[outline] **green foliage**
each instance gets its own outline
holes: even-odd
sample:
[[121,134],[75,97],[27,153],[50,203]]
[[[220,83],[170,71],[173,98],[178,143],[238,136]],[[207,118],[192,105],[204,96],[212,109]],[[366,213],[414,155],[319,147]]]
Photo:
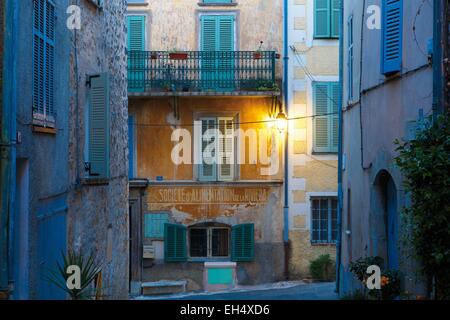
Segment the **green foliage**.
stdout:
[[370,266],[375,265],[379,266],[381,270],[383,268],[384,262],[383,258],[376,256],[374,257],[369,257],[361,258],[349,264],[349,270],[357,277],[359,281],[363,282],[367,277],[368,276],[367,272],[367,268]]
[[[80,253],[75,253],[74,251],[70,250],[66,256],[62,251],[63,264],[57,263],[57,270],[50,270],[50,274],[46,279],[69,294],[72,300],[81,300],[90,298],[89,290],[92,283],[94,281],[101,271],[100,264],[95,264],[93,255],[90,255],[87,259]],[[70,276],[67,272],[68,266],[76,266],[80,267],[81,274],[80,281],[81,284],[80,289],[69,289],[67,285],[67,281]]]
[[450,114],[446,114],[439,117],[433,122],[429,120],[425,123],[422,129],[418,130],[415,139],[406,143],[397,141],[399,156],[395,159],[405,178],[405,188],[411,197],[411,206],[405,209],[406,222],[410,232],[409,242],[413,244],[416,254],[423,266],[425,274],[430,278],[434,279],[436,298],[443,299],[450,299],[450,245],[450,153]]
[[327,255],[322,255],[310,263],[310,272],[313,278],[317,280],[327,281],[331,281],[335,279],[335,264],[333,260],[331,258],[329,254],[325,254]]

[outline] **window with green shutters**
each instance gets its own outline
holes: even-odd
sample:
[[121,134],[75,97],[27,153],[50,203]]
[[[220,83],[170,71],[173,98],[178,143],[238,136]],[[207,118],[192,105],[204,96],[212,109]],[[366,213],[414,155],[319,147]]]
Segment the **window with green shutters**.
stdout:
[[237,225],[232,228],[232,260],[238,262],[248,262],[254,260],[254,224],[240,224],[242,225]]
[[145,32],[146,16],[142,15],[131,15],[127,17],[127,25],[128,31],[127,46],[129,51],[141,51],[145,50],[145,40],[146,36]]
[[182,225],[172,224],[166,223],[164,226],[164,246],[165,262],[182,262],[187,261],[187,251],[186,244],[187,228]]
[[56,24],[55,9],[53,2],[46,0],[33,0],[33,115],[34,119],[38,121],[40,125],[50,126],[54,125],[54,118],[55,114],[54,103],[54,70],[55,48],[55,26]]
[[338,153],[339,125],[338,111],[339,89],[339,82],[314,82],[313,85],[314,121],[313,119],[314,129],[314,152],[321,153]]
[[110,136],[109,89],[109,77],[106,73],[89,77],[89,99],[87,143],[88,149],[88,160],[86,168],[90,178],[105,179],[109,178],[109,159],[110,153],[109,146]]
[[340,24],[340,14],[341,0],[314,0],[314,38],[339,38],[339,34],[340,30],[339,26]]

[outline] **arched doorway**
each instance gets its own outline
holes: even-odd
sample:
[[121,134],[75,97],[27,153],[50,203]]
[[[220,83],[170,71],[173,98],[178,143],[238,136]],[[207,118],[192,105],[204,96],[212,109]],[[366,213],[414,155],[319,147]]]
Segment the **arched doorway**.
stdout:
[[383,239],[380,254],[385,260],[386,266],[389,269],[397,270],[399,267],[399,256],[398,252],[399,238],[399,225],[398,202],[398,197],[396,185],[391,175],[387,171],[383,170],[378,175],[376,181],[376,186],[378,190],[379,199],[377,209],[382,213],[376,216],[382,218],[382,227],[377,230],[381,233],[377,236]]

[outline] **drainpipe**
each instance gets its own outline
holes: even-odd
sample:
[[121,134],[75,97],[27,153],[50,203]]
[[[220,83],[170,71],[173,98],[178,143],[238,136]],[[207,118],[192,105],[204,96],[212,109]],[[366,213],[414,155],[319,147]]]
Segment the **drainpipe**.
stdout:
[[4,17],[3,25],[1,27],[4,35],[3,40],[3,61],[2,102],[0,142],[0,162],[1,174],[0,219],[0,291],[8,292],[9,288],[9,261],[8,257],[9,239],[10,232],[9,227],[12,217],[12,209],[14,193],[15,177],[14,173],[15,167],[15,143],[16,131],[15,126],[16,122],[15,83],[15,72],[16,60],[12,46],[14,45],[14,35],[16,31],[14,24],[16,20],[17,16],[15,1],[12,0],[2,1]]
[[[284,264],[284,271],[286,280],[289,279],[289,250],[290,252],[289,243],[289,128],[289,122],[288,124],[285,137],[284,159],[285,157],[284,168],[284,206],[283,210],[284,218],[284,232],[283,236],[284,246],[284,255],[285,259]],[[283,78],[283,87],[284,97],[285,113],[289,119],[289,87],[288,82],[289,78],[289,45],[288,41],[289,39],[288,35],[289,31],[288,16],[288,0],[283,0],[283,26],[284,32],[283,38],[284,49],[283,57],[284,65],[283,69],[284,73]]]
[[339,77],[340,81],[339,90],[339,100],[338,107],[339,117],[338,162],[338,197],[337,220],[337,226],[338,230],[337,234],[336,255],[336,292],[339,293],[340,289],[340,283],[341,277],[340,273],[341,269],[342,243],[342,219],[343,201],[342,178],[343,174],[342,170],[343,166],[343,109],[342,111],[343,103],[343,66],[344,50],[343,46],[344,14],[344,6],[343,1],[341,1],[340,16],[340,24],[339,28],[340,32],[339,43]]
[[443,64],[443,48],[442,27],[443,11],[442,0],[433,0],[433,22],[434,20],[433,29],[433,106],[432,104],[433,112],[433,119],[435,120],[438,115],[442,114],[443,110],[443,77],[444,73]]

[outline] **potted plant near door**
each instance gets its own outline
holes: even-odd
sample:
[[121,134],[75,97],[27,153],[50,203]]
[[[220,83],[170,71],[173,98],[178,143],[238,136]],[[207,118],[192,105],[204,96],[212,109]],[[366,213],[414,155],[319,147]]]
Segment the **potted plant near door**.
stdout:
[[260,45],[258,49],[258,50],[253,53],[253,57],[255,60],[259,60],[262,59],[262,53],[261,49],[264,42],[262,41],[260,41]]

